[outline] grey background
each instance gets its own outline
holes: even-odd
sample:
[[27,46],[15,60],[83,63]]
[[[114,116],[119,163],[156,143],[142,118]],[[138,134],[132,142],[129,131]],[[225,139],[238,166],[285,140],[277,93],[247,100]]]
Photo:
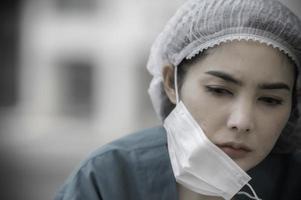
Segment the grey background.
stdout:
[[[155,37],[162,29],[164,24],[184,0],[84,0],[20,0],[18,1],[3,1],[2,6],[1,36],[2,64],[0,75],[0,132],[1,136],[0,145],[0,199],[15,200],[49,200],[53,198],[55,192],[79,162],[95,148],[122,136],[143,128],[154,126],[161,123],[156,117],[147,94],[148,85],[151,78],[145,68],[150,46]],[[290,8],[301,17],[301,0],[281,0]]]

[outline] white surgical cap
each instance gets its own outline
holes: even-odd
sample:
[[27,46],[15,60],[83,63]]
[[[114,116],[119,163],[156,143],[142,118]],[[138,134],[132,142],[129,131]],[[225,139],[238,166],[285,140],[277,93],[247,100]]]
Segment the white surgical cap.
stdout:
[[235,40],[251,40],[266,44],[278,49],[288,55],[295,63],[299,68],[301,57],[301,22],[289,9],[279,2],[275,0],[188,0],[176,13],[169,21],[162,32],[159,35],[152,46],[147,66],[147,68],[153,77],[148,90],[155,110],[160,119],[163,120],[162,106],[163,100],[166,96],[162,85],[163,81],[162,72],[163,67],[167,65],[178,66],[183,59],[190,59],[204,50],[222,43]]

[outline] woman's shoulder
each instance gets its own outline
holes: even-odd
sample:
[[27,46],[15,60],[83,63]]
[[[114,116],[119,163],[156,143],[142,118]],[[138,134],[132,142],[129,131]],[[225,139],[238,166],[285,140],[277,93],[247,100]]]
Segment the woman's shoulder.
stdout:
[[109,170],[114,170],[118,171],[121,168],[130,170],[138,166],[142,159],[145,163],[146,161],[151,162],[155,160],[159,157],[165,158],[167,154],[166,145],[167,142],[165,130],[162,126],[155,127],[146,129],[129,134],[121,138],[104,145],[95,150],[88,155],[86,159],[82,161],[79,167],[81,171],[89,171],[93,170],[97,171],[102,170],[102,172]]
[[296,199],[296,195],[301,196],[301,192],[300,188],[301,182],[301,150],[282,154],[272,153],[262,162],[254,168],[247,172],[251,175],[252,179],[250,183],[262,198],[267,200],[272,199],[282,200],[291,199]]
[[[100,199],[100,193],[103,199],[127,199],[117,195],[125,194],[137,196],[135,188],[138,184],[141,188],[144,180],[142,177],[146,169],[155,172],[158,168],[158,166],[165,169],[169,169],[168,161],[168,154],[166,148],[166,135],[163,127],[155,127],[133,133],[107,144],[95,150],[84,160],[80,164],[69,177],[59,192],[57,196],[56,200],[66,199]],[[95,198],[91,198],[91,194],[95,196]],[[136,199],[132,197],[128,199]]]
[[299,199],[301,195],[300,184],[301,186],[301,151],[299,150],[294,152],[287,155],[287,159],[285,159],[285,166],[282,175],[283,175],[282,192],[281,197],[282,195],[282,199]]
[[301,164],[301,149],[300,149],[296,151],[294,151],[294,152],[290,154],[290,159],[292,163],[300,166]]
[[95,150],[89,155],[88,159],[91,159],[104,156],[113,152],[121,152],[128,153],[138,151],[144,149],[150,149],[160,147],[166,145],[167,142],[165,129],[161,126],[157,126],[159,127],[155,127],[142,130],[129,134],[111,142],[100,147]]

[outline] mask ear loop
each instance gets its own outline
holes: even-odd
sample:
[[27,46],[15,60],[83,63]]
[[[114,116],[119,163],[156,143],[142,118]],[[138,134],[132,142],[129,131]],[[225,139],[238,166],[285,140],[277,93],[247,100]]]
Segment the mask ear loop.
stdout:
[[259,198],[256,193],[252,187],[249,183],[245,184],[249,187],[253,194],[253,195],[252,197],[249,193],[241,191],[236,194],[239,194],[244,195],[254,200],[263,200]]
[[176,104],[180,103],[179,102],[179,98],[178,87],[177,74],[178,68],[176,65],[174,68],[174,84],[176,96]]

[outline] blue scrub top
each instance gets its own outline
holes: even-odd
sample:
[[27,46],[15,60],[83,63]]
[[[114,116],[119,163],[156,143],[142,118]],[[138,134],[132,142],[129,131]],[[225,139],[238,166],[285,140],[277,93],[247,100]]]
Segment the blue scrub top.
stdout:
[[[167,141],[165,129],[162,127],[155,127],[125,137],[99,148],[86,159],[80,165],[70,176],[57,194],[54,200],[178,200],[177,186],[171,166],[167,148]],[[301,172],[301,153],[297,152],[292,154],[269,155],[263,162],[248,172],[252,179],[250,183],[255,190],[259,197],[265,200],[301,200]],[[246,196],[236,195],[235,199],[239,200],[248,199]],[[244,188],[243,189],[250,193],[248,189]]]
[[113,142],[102,147],[95,152],[82,162],[79,168],[71,175],[57,195],[55,200],[142,200],[152,200],[169,199],[174,200],[178,199],[177,195],[176,182],[171,167],[167,150],[166,135],[164,128],[160,127],[156,127],[126,137]]

